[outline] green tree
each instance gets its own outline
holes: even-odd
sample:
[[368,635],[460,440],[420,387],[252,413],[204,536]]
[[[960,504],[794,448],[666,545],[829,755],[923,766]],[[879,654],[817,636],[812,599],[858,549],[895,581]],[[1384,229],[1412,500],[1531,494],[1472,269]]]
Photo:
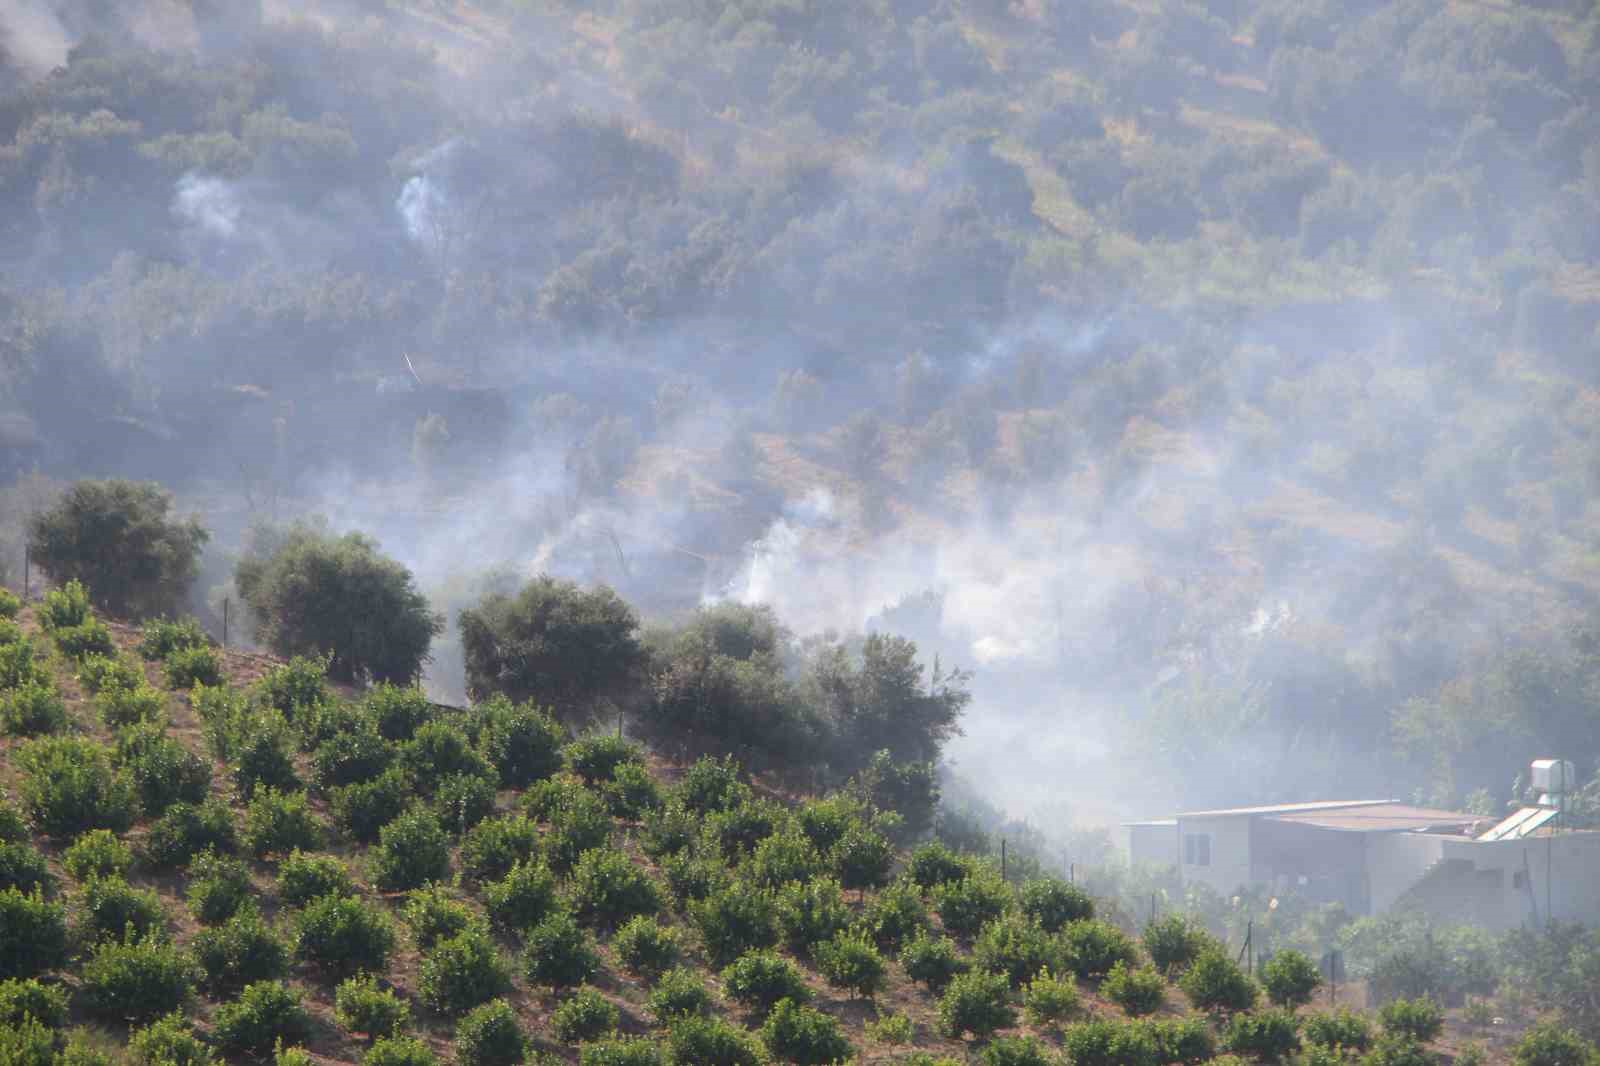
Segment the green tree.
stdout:
[[832,762],[850,772],[863,768],[877,752],[886,751],[894,764],[936,762],[946,742],[960,733],[959,722],[972,697],[966,687],[967,675],[961,671],[944,672],[936,662],[929,672],[918,662],[916,645],[908,639],[876,633],[867,636],[855,656],[843,644],[823,648],[811,667],[810,689],[833,730]]
[[433,638],[443,631],[444,624],[415,586],[413,575],[401,564],[380,554],[376,542],[356,532],[337,537],[311,525],[297,525],[239,560],[234,580],[255,617],[257,638],[282,656],[329,656],[329,674],[344,681],[405,683],[415,679],[426,661]]
[[77,482],[54,506],[33,515],[28,524],[28,542],[33,562],[58,583],[79,580],[89,588],[97,606],[113,615],[135,617],[177,612],[197,574],[200,552],[211,536],[194,517],[183,521],[169,517],[173,497],[154,484],[114,480]]

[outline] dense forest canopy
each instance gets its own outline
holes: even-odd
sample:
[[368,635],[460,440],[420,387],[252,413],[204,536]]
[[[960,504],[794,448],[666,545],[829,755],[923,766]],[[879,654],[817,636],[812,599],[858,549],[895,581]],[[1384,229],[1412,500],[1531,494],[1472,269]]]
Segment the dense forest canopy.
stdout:
[[[800,641],[831,631],[900,634],[976,675],[956,762],[1012,811],[1087,817],[1358,792],[1500,807],[1529,758],[1560,755],[1596,771],[1594,616],[1600,576],[1600,22],[1587,0],[1493,4],[1406,0],[1031,0],[387,2],[22,0],[0,12],[0,471],[0,570],[19,571],[22,518],[64,480],[128,475],[165,483],[217,533],[202,564],[203,610],[217,610],[250,525],[316,514],[376,538],[413,568],[435,608],[451,613],[540,573],[609,584],[648,618],[676,618],[705,601],[768,602]],[[445,638],[429,679],[443,695],[463,693],[463,649]],[[706,653],[733,692],[747,656]]]

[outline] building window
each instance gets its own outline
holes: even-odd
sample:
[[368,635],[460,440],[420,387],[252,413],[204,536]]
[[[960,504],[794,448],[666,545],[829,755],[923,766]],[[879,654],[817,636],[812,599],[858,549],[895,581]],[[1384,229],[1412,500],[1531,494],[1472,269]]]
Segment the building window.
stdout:
[[1210,866],[1210,834],[1185,834],[1184,839],[1184,865],[1199,866]]

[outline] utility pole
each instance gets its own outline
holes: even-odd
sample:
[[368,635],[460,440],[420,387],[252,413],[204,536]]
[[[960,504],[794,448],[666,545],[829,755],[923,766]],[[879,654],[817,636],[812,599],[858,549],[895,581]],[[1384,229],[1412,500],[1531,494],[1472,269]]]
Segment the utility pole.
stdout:
[[24,575],[24,594],[23,601],[25,605],[30,600],[31,584],[30,580],[31,576],[31,545],[25,543],[24,554],[25,552]]
[[1006,839],[1003,837],[1001,841],[1001,851],[1002,881],[1008,880],[1007,875],[1007,848]]
[[225,597],[224,601],[222,646],[226,649],[229,643],[229,627],[230,617],[231,597]]

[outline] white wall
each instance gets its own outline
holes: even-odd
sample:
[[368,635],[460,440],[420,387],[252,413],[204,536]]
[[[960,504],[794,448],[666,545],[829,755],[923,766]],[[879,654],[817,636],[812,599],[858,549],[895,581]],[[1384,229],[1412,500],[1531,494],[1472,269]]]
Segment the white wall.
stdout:
[[1183,881],[1206,883],[1223,895],[1230,895],[1242,886],[1250,885],[1250,816],[1178,818],[1178,843],[1180,860],[1184,858],[1183,837],[1190,834],[1210,834],[1210,866],[1182,864],[1180,868]]
[[[1552,910],[1556,920],[1600,925],[1600,832],[1557,833],[1553,836],[1537,836],[1525,839],[1483,843],[1453,839],[1445,842],[1446,857],[1471,860],[1478,869],[1499,869],[1504,871],[1504,902],[1500,929],[1532,924],[1536,915],[1540,924],[1549,920]],[[1531,877],[1532,892],[1516,885],[1515,876],[1524,872]]]
[[1432,866],[1443,858],[1445,838],[1421,833],[1396,832],[1366,834],[1366,864],[1370,890],[1370,906],[1373,914],[1379,914],[1389,909],[1397,899],[1420,880]]

